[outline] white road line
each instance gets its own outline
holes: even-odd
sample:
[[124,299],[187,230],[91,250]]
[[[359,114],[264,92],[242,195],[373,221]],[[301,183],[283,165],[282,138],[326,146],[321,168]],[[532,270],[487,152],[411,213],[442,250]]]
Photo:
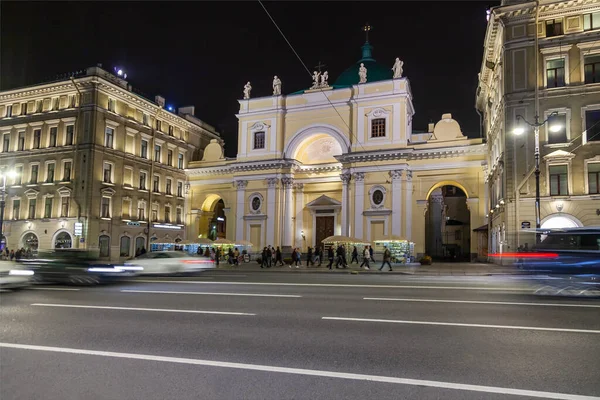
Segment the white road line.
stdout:
[[393,298],[376,298],[366,297],[362,300],[387,301],[418,302],[450,303],[480,304],[503,305],[537,306],[562,307],[570,307],[593,308],[600,308],[600,305],[582,304],[556,303],[546,303],[524,302],[511,302],[489,301],[476,301],[454,300],[430,299]]
[[219,274],[214,274],[210,273],[209,275],[212,277],[247,277],[247,275],[237,274],[225,274],[227,273]]
[[39,290],[58,291],[80,291],[80,289],[76,288],[64,288],[44,287],[30,287],[27,289],[35,290]]
[[391,323],[404,324],[427,325],[447,326],[470,327],[501,329],[523,330],[546,331],[559,332],[582,333],[600,334],[600,330],[589,330],[579,329],[557,328],[535,327],[522,326],[500,325],[477,324],[463,323],[436,322],[432,321],[422,321],[400,320],[376,319],[357,318],[335,317],[322,317],[323,320],[353,321],[358,322],[374,322]]
[[248,316],[252,316],[257,315],[252,313],[231,312],[211,311],[190,310],[172,309],[162,309],[146,308],[124,307],[103,306],[81,305],[57,304],[37,303],[32,304],[32,306],[53,307],[75,308],[92,309],[124,310],[125,311],[140,311],[159,312],[182,313],[205,314],[232,315]]
[[385,288],[416,289],[435,289],[464,290],[477,290],[500,291],[533,291],[528,288],[485,287],[445,286],[432,286],[410,285],[371,285],[349,284],[320,284],[298,283],[293,283],[281,282],[277,283],[273,282],[236,282],[216,281],[212,282],[194,281],[147,280],[146,280],[129,280],[126,282],[156,283],[199,284],[242,285],[283,286],[317,287],[340,287]]
[[362,381],[399,384],[403,385],[418,386],[486,393],[493,393],[507,395],[523,396],[533,398],[540,398],[564,400],[600,400],[600,397],[562,393],[529,390],[499,387],[466,384],[428,380],[424,380],[340,372],[320,370],[281,367],[264,365],[239,363],[152,355],[68,348],[10,343],[0,342],[0,348],[8,348],[26,350],[73,354],[138,360],[204,366],[290,374],[330,378],[335,378]]
[[120,292],[133,293],[143,293],[166,294],[177,294],[200,295],[204,295],[227,296],[237,296],[260,297],[269,297],[292,298],[301,298],[301,295],[290,295],[268,294],[241,293],[235,293],[213,292],[200,292],[178,291],[164,291],[142,290],[127,290],[125,289]]

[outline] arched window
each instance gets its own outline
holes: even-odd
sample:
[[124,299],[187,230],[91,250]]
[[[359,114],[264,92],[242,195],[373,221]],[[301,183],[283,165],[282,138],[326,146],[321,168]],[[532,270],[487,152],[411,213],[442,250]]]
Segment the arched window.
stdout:
[[66,248],[72,248],[72,239],[69,233],[64,231],[58,234],[55,239],[54,247],[57,249]]
[[146,243],[146,239],[143,237],[137,237],[135,243],[135,252],[136,256],[140,255],[141,250],[144,249],[145,249]]
[[31,250],[32,252],[36,252],[38,248],[38,238],[35,234],[30,232],[26,234],[23,238],[22,243],[22,247],[26,250]]
[[131,238],[127,236],[122,236],[120,240],[120,257],[128,257],[130,256]]
[[102,257],[109,257],[110,255],[110,237],[106,235],[103,235],[99,236],[99,244],[100,252],[99,256]]

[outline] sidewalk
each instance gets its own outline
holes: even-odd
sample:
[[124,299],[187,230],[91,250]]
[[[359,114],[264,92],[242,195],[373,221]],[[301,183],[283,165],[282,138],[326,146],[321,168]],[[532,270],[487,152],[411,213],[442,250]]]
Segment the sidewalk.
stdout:
[[393,270],[391,273],[386,266],[383,271],[378,271],[381,263],[372,263],[371,270],[360,269],[358,264],[351,264],[347,269],[335,269],[329,270],[324,263],[321,267],[313,266],[307,267],[305,262],[300,268],[284,266],[280,266],[269,268],[262,268],[255,262],[246,263],[238,266],[231,266],[223,263],[219,264],[218,270],[227,271],[256,272],[298,273],[318,273],[341,274],[357,273],[362,274],[388,274],[411,275],[444,275],[467,276],[479,276],[496,275],[517,274],[518,272],[515,268],[485,263],[434,263],[431,265],[413,265],[393,264]]

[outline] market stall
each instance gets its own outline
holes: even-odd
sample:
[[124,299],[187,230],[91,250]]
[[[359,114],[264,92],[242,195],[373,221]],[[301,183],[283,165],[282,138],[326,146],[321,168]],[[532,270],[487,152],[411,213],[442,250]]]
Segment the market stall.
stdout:
[[340,245],[344,246],[347,261],[350,262],[352,258],[353,247],[356,246],[359,254],[359,260],[363,261],[362,260],[362,254],[363,250],[366,245],[370,245],[370,243],[361,239],[345,236],[336,235],[325,238],[322,242],[325,248],[325,255],[328,247],[333,246],[335,252],[338,246]]
[[399,263],[406,264],[411,262],[414,257],[414,242],[396,235],[386,236],[387,237],[376,238],[374,247],[375,253],[383,254],[386,246],[390,250],[393,263]]

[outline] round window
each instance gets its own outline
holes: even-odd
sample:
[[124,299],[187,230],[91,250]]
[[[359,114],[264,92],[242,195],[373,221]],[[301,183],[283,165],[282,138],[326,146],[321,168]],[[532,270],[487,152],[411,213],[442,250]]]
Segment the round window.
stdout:
[[372,196],[373,202],[375,205],[379,205],[383,202],[383,198],[384,196],[382,191],[378,189],[374,191]]
[[259,197],[257,196],[252,199],[252,201],[251,206],[253,211],[257,211],[260,209],[261,205],[261,201]]

